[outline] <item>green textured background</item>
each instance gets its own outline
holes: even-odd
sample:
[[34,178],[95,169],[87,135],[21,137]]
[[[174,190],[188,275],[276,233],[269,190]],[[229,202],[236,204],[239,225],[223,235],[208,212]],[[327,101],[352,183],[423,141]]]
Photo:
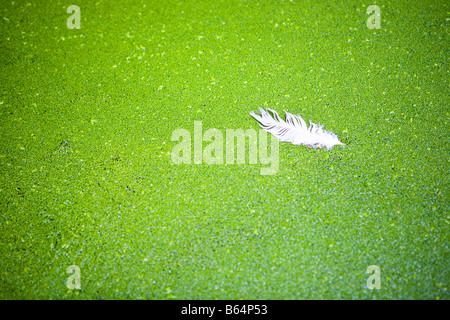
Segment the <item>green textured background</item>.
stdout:
[[[190,1],[13,1],[0,2],[0,299],[449,299],[449,176],[448,1],[240,1],[230,0]],[[276,175],[260,176],[261,165],[176,165],[171,162],[171,133],[179,127],[193,131],[194,121],[203,121],[203,129],[259,128],[249,112],[260,107],[285,110],[326,126],[347,145],[327,151],[280,143],[280,168]],[[376,3],[381,9],[381,30],[366,28],[366,7]],[[81,30],[68,30],[66,8],[74,3],[81,8]],[[372,264],[381,267],[381,290],[368,290],[366,268]],[[81,267],[81,291],[66,288],[68,265]]]

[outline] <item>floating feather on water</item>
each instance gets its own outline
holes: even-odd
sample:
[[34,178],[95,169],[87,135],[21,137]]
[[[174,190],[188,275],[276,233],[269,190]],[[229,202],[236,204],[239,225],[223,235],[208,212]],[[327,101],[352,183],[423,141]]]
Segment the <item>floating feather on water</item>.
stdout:
[[[304,145],[315,149],[325,147],[329,149],[336,145],[343,145],[343,143],[339,141],[337,135],[329,131],[323,130],[323,126],[310,122],[310,126],[308,127],[304,120],[298,115],[291,114],[285,111],[286,115],[286,121],[282,120],[276,111],[268,108],[266,112],[263,108],[259,108],[261,115],[257,115],[252,110],[249,114],[258,121],[261,128],[275,136],[280,141],[285,142],[289,142],[295,145]],[[272,113],[271,115],[268,111]]]

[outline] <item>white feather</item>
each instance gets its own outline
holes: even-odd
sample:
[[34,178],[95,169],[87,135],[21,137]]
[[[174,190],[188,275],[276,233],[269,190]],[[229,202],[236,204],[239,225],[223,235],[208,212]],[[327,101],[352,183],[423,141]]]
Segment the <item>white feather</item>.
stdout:
[[311,122],[309,128],[303,119],[298,115],[291,114],[285,111],[286,115],[286,121],[282,120],[276,111],[269,108],[268,110],[272,113],[272,115],[267,111],[259,107],[260,116],[251,111],[250,115],[258,121],[262,129],[272,134],[280,141],[285,142],[289,142],[295,145],[305,145],[311,148],[320,148],[325,147],[329,149],[336,145],[344,145],[339,140],[336,134],[323,130],[321,125],[317,125]]

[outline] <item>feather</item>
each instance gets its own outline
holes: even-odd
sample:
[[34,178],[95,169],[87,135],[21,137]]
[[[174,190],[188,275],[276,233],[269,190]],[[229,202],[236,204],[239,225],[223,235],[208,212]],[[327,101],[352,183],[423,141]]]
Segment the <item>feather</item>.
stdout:
[[275,136],[280,141],[285,142],[289,142],[295,145],[304,145],[315,149],[325,147],[329,149],[336,145],[344,145],[339,140],[336,134],[323,130],[323,126],[310,122],[310,126],[308,127],[304,120],[298,115],[291,114],[285,111],[286,115],[286,121],[282,120],[276,111],[269,108],[265,110],[259,107],[260,115],[256,115],[252,110],[249,114],[258,121],[261,128]]

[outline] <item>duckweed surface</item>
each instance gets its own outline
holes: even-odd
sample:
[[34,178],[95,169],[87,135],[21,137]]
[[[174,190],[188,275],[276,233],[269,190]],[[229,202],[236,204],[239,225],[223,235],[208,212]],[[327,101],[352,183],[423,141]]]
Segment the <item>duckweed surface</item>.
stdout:
[[[448,1],[330,1],[296,0],[116,1],[1,1],[0,15],[0,299],[448,299],[449,271],[449,182]],[[259,129],[249,112],[262,106],[301,115],[337,134],[346,145],[318,151],[285,143],[279,143],[279,171],[273,175],[260,175],[261,164],[173,164],[170,152],[178,144],[170,139],[175,129],[184,128],[193,134],[195,121],[202,121],[203,129]],[[374,4],[380,7],[381,29],[368,29],[366,7]],[[67,288],[67,268],[73,264],[80,268],[81,290]],[[81,29],[67,28],[67,6],[80,6]],[[367,267],[374,265],[380,268],[381,289],[369,289]]]

